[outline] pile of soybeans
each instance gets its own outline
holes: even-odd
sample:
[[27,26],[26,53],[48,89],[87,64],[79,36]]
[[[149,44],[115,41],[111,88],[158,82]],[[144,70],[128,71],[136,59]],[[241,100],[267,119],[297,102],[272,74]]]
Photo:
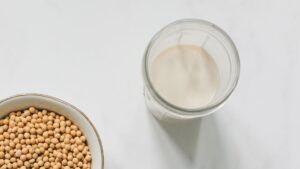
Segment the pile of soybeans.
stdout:
[[37,109],[33,107],[27,108],[29,109],[9,113],[7,116],[0,120],[0,169],[90,169],[92,159],[85,137],[77,126],[65,117],[50,111]]

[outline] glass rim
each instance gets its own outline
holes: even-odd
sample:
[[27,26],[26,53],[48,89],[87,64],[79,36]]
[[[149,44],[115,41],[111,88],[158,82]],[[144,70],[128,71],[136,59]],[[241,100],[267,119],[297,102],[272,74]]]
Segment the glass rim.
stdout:
[[[197,115],[208,114],[204,112],[206,112],[210,110],[215,109],[222,105],[231,95],[236,87],[239,79],[240,71],[240,61],[238,52],[232,40],[226,32],[221,29],[221,28],[210,22],[200,19],[181,19],[176,21],[175,21],[165,26],[156,33],[152,38],[148,44],[145,51],[143,59],[143,76],[145,85],[148,89],[152,97],[161,105],[172,112],[184,115]],[[230,87],[229,91],[217,102],[213,104],[197,108],[185,108],[177,106],[169,102],[161,96],[160,95],[156,90],[151,81],[149,76],[148,65],[148,59],[149,53],[154,44],[158,38],[164,31],[170,27],[174,26],[175,25],[182,24],[185,23],[195,23],[210,26],[214,28],[225,37],[229,44],[232,48],[236,59],[237,69],[235,74],[234,75],[233,83]]]

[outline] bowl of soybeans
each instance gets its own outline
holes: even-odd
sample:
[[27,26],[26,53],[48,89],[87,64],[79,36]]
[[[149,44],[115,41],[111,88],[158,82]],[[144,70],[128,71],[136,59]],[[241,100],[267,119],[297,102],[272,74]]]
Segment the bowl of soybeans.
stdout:
[[0,101],[0,169],[103,169],[104,165],[103,149],[99,135],[95,127],[84,113],[72,105],[55,97],[39,94],[20,94]]

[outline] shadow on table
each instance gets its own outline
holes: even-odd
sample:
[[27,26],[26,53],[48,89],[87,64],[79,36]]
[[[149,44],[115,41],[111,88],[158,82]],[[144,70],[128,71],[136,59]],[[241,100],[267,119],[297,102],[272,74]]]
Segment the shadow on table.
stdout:
[[196,151],[195,146],[196,148],[198,144],[200,125],[201,127],[201,119],[198,119],[186,121],[180,121],[172,122],[172,123],[160,121],[156,119],[155,118],[156,121],[163,130],[170,140],[174,142],[175,144],[182,152],[188,159],[192,160],[195,156]]
[[161,138],[161,134],[165,135],[165,139],[170,139],[162,144],[162,149],[163,153],[167,156],[170,152],[163,147],[165,143],[174,143],[173,148],[178,149],[180,153],[180,157],[185,158],[191,165],[195,167],[221,169],[229,169],[228,160],[226,156],[227,152],[226,145],[223,143],[225,142],[221,135],[221,130],[216,117],[213,113],[213,115],[198,119],[185,121],[179,121],[172,123],[160,121],[153,117],[153,122],[157,129],[157,136]]

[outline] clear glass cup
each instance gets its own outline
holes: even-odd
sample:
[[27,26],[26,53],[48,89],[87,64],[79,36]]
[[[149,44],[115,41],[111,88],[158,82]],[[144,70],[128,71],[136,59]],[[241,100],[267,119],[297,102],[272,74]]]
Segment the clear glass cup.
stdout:
[[[144,93],[146,104],[151,113],[153,113],[159,120],[172,120],[177,119],[179,120],[196,118],[204,116],[214,112],[220,108],[233,92],[238,82],[240,70],[240,64],[238,52],[231,38],[219,27],[207,21],[196,19],[182,19],[174,22],[161,29],[152,39],[146,49],[143,60],[143,65],[144,89]],[[219,87],[214,97],[208,105],[199,108],[191,109],[179,107],[170,103],[160,96],[154,87],[151,81],[151,65],[153,61],[160,53],[166,49],[181,44],[187,44],[199,46],[205,49],[215,61],[219,70],[220,82]]]

